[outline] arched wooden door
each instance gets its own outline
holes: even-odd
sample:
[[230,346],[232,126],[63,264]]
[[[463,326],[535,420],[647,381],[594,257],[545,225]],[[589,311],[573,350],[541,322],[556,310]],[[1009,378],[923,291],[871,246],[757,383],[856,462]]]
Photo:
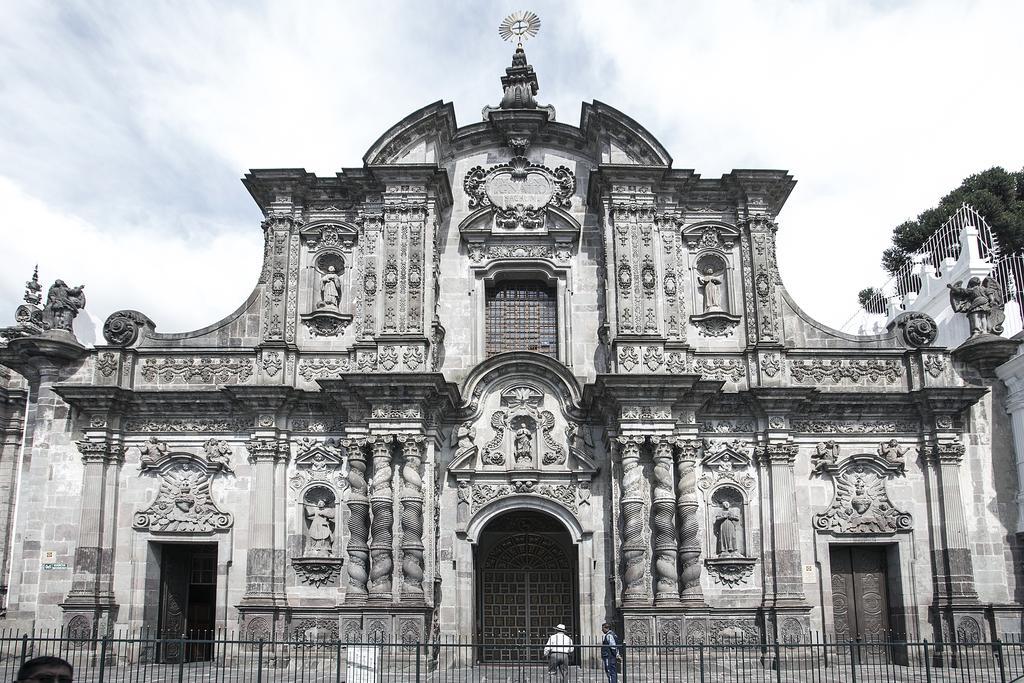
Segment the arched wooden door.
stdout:
[[543,646],[556,624],[564,624],[575,642],[578,638],[578,607],[579,597],[575,551],[567,532],[556,520],[539,513],[525,512],[510,514],[496,520],[483,532],[477,557],[479,639],[482,645],[481,656],[482,661],[524,661],[541,659]]

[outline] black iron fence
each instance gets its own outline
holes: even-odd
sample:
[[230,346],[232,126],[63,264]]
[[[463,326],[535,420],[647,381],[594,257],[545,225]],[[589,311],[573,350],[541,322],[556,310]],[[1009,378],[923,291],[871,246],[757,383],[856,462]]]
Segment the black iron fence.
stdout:
[[[376,683],[409,682],[437,683],[534,682],[562,680],[548,673],[542,645],[498,646],[453,640],[425,643],[349,643],[326,639],[251,641],[224,632],[201,638],[160,638],[138,633],[92,639],[73,638],[61,633],[18,634],[4,631],[0,635],[0,681],[13,681],[21,663],[41,655],[58,655],[74,665],[76,682],[144,683],[243,682],[270,683]],[[765,643],[734,642],[675,645],[622,645],[615,660],[616,680],[624,683],[652,681],[690,681],[704,683],[906,683],[1024,683],[1024,642],[997,640],[985,643],[877,642],[823,642]],[[599,644],[574,645],[566,680],[576,683],[601,683],[611,680]]]

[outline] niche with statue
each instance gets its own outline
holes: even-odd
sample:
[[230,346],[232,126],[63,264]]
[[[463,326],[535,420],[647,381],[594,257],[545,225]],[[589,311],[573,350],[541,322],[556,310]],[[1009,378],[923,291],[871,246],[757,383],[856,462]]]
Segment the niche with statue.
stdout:
[[351,269],[347,267],[352,257],[352,250],[356,237],[353,231],[341,225],[320,225],[302,232],[309,251],[309,259],[306,271],[306,312],[300,316],[312,337],[337,336],[343,332],[352,320],[350,294]]
[[691,321],[701,335],[708,337],[730,337],[742,317],[735,312],[740,308],[733,286],[733,269],[731,265],[733,238],[723,226],[705,226],[685,237],[691,253],[690,262],[692,271],[693,303]]
[[746,497],[740,489],[731,485],[723,485],[713,490],[707,501],[708,528],[710,532],[708,557],[705,561],[709,573],[717,583],[731,587],[736,587],[745,581],[751,574],[756,561],[749,552],[750,532]]
[[324,485],[315,485],[306,489],[300,500],[300,511],[302,530],[302,552],[300,557],[293,558],[292,563],[298,576],[304,583],[318,587],[333,582],[339,572],[342,562],[337,542],[338,502],[334,489]]

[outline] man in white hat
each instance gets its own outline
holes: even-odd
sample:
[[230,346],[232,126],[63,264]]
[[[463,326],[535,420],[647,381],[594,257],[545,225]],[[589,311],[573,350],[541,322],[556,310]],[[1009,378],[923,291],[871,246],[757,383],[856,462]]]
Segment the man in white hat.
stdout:
[[554,627],[554,632],[549,638],[544,649],[544,655],[549,659],[549,677],[557,673],[563,683],[568,680],[569,656],[573,647],[572,639],[566,634],[566,628],[564,624],[559,624]]

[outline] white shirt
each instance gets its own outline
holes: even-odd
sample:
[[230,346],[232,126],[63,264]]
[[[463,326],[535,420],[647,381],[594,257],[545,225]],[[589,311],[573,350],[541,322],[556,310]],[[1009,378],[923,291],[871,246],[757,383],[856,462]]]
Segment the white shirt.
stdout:
[[563,632],[556,632],[549,637],[544,650],[544,656],[548,656],[551,653],[569,654],[572,650],[573,644],[571,638]]

